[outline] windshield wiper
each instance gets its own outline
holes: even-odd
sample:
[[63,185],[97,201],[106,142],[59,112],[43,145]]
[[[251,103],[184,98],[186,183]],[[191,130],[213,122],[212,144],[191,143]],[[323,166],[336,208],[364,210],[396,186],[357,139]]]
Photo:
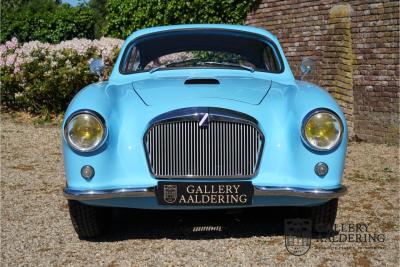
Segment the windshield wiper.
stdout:
[[[184,63],[189,63],[191,62],[201,60],[197,58],[191,58],[189,59],[182,60],[180,61],[172,62],[168,64],[164,65],[167,67],[171,67]],[[194,62],[195,64],[197,63],[195,62]]]
[[[233,63],[225,62],[213,62],[209,61],[211,62],[195,62],[194,65],[199,66],[209,65],[228,66],[240,68],[253,72],[255,71],[255,69],[251,67]],[[192,59],[190,59],[177,62],[172,62],[172,63],[161,66],[154,67],[151,69],[150,69],[149,73],[153,73],[157,71],[162,68],[169,67],[181,64],[182,63],[188,63],[199,59],[194,58]]]
[[251,67],[238,64],[226,62],[202,62],[198,64],[200,65],[204,64],[205,65],[211,65],[228,66],[241,68],[247,70],[254,73],[255,69]]
[[152,73],[157,71],[163,67],[164,66],[156,66],[158,67],[154,67],[150,69],[149,73]]
[[149,73],[153,73],[161,69],[162,68],[166,68],[171,67],[184,63],[189,63],[196,60],[200,60],[196,58],[190,58],[192,59],[181,60],[183,61],[171,62],[171,63],[160,66],[154,67],[150,69]]

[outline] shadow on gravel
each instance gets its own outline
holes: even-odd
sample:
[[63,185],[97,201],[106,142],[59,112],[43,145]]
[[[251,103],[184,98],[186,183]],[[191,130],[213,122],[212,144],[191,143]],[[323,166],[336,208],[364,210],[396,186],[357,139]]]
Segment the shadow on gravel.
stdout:
[[294,209],[289,207],[265,207],[263,208],[255,208],[240,210],[207,210],[185,211],[157,211],[126,209],[114,209],[113,220],[109,233],[100,239],[92,240],[98,242],[110,242],[134,239],[160,239],[164,238],[173,239],[200,240],[213,239],[238,238],[260,236],[284,236],[284,222],[285,218],[292,218],[295,213]]

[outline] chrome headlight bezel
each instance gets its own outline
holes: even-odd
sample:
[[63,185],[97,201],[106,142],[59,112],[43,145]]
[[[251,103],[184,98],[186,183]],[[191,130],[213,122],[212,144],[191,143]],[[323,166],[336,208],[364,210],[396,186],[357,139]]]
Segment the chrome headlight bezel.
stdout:
[[[64,125],[64,138],[70,148],[77,152],[83,153],[87,153],[92,152],[98,149],[103,146],[103,145],[107,139],[108,135],[108,129],[106,126],[105,120],[104,119],[100,114],[95,111],[91,110],[79,110],[74,112],[69,116]],[[86,114],[91,116],[99,122],[103,129],[103,133],[101,141],[97,144],[89,148],[83,148],[76,145],[71,139],[68,133],[68,127],[72,120],[76,118],[78,116],[83,114]]]
[[[307,114],[304,118],[302,122],[301,135],[303,142],[304,143],[311,149],[315,151],[323,152],[327,152],[335,150],[340,144],[341,144],[344,132],[344,127],[343,122],[339,115],[335,112],[329,109],[325,108],[319,108],[313,110]],[[326,113],[332,116],[339,122],[340,130],[339,136],[336,142],[331,146],[327,148],[320,147],[316,146],[311,143],[310,142],[306,136],[305,131],[306,126],[308,122],[311,118],[320,113]]]

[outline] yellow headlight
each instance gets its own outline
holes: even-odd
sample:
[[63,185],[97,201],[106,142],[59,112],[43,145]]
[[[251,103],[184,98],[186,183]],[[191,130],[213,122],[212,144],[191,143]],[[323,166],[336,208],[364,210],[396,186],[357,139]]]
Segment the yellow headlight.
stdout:
[[334,114],[328,111],[321,111],[316,113],[309,117],[303,127],[303,134],[307,142],[314,148],[320,150],[329,150],[336,146],[340,141],[342,133],[343,127],[341,122],[339,118]]
[[65,127],[65,135],[68,142],[74,149],[84,152],[92,151],[93,150],[100,146],[104,139],[106,134],[106,130],[103,123],[100,118],[93,114],[87,113],[81,113],[72,117],[67,123]]

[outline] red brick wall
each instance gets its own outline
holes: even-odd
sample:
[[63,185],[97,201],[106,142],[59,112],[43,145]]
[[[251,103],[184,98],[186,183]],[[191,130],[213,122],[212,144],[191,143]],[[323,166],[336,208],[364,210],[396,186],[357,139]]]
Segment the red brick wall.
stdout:
[[264,28],[270,31],[278,37],[294,73],[298,78],[301,59],[306,56],[311,56],[317,60],[317,68],[314,74],[304,78],[325,87],[337,100],[342,107],[346,115],[352,137],[363,140],[374,142],[399,144],[399,5],[399,1],[365,1],[357,0],[344,2],[335,0],[319,1],[312,1],[288,0],[284,1],[270,0],[262,0],[257,9],[248,15],[246,24]]

